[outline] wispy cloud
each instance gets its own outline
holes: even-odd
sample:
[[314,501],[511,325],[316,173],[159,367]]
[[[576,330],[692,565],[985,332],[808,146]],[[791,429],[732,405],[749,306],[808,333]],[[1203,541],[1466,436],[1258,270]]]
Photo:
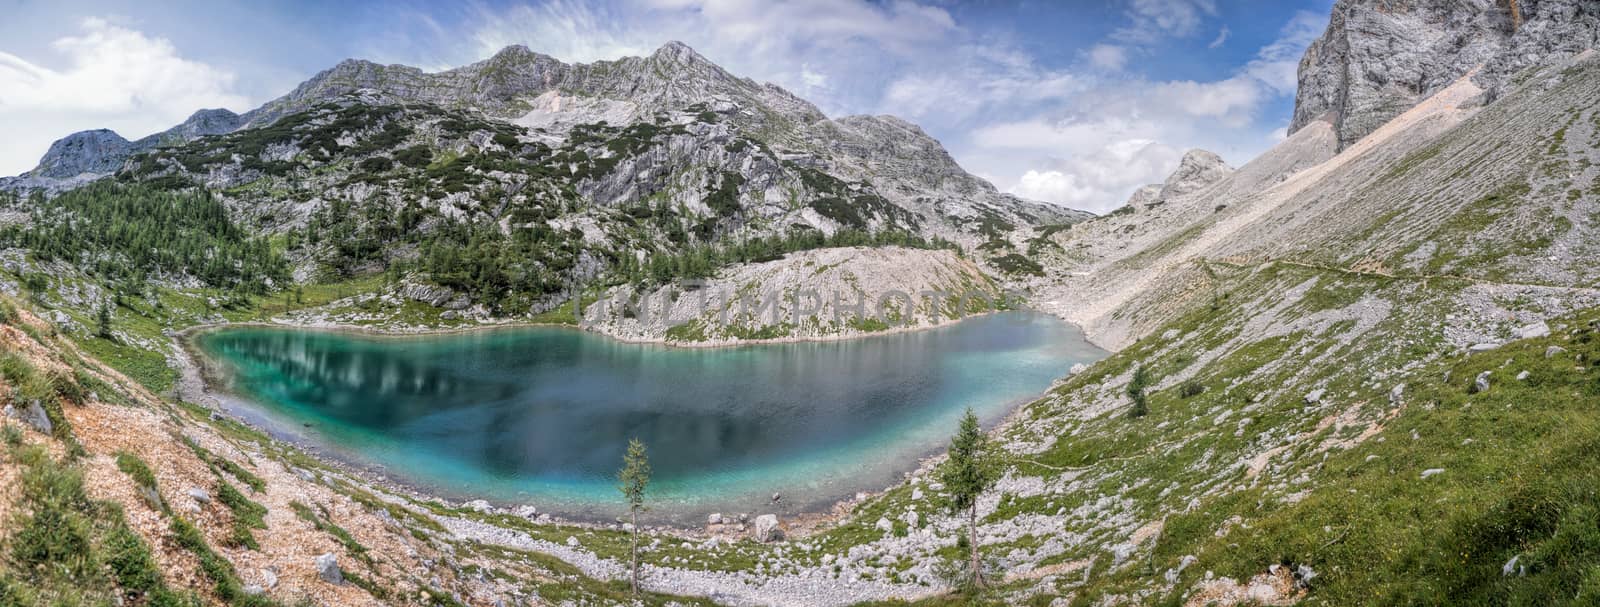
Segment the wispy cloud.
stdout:
[[1154,42],[1164,37],[1186,37],[1196,33],[1206,17],[1217,15],[1217,8],[1214,0],[1129,0],[1126,13],[1131,23],[1118,29],[1112,34],[1112,38],[1126,43],[1145,44]]
[[1023,160],[1027,168],[1007,183],[1004,172],[986,165],[985,171],[1000,177],[1003,187],[1016,194],[1102,212],[1120,205],[1134,188],[1161,180],[1174,169],[1185,147],[1204,147],[1218,151],[1243,152],[1244,159],[1280,139],[1272,135],[1279,125],[1261,122],[1261,110],[1267,102],[1293,94],[1296,85],[1295,72],[1300,53],[1321,31],[1326,20],[1310,13],[1298,13],[1281,28],[1277,39],[1259,49],[1255,57],[1226,77],[1216,80],[1153,80],[1136,77],[1092,79],[1060,107],[1025,118],[1000,121],[974,129],[971,141],[981,163]]

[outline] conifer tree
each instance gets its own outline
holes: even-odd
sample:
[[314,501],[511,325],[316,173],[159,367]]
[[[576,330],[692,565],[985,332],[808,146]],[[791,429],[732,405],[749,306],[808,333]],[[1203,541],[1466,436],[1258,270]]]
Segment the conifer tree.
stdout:
[[1148,410],[1146,390],[1151,382],[1148,370],[1144,365],[1140,365],[1136,369],[1126,391],[1133,401],[1133,406],[1129,412],[1129,418],[1139,418],[1148,414]]
[[986,586],[976,533],[976,509],[978,497],[998,480],[1000,473],[1000,462],[996,451],[982,430],[973,411],[969,408],[963,417],[949,447],[948,456],[938,475],[950,494],[949,508],[952,514],[965,514],[968,519],[968,533],[970,580],[975,587],[982,588]]
[[636,598],[639,594],[638,525],[638,514],[645,509],[645,494],[651,473],[645,446],[639,439],[635,438],[630,440],[624,459],[624,464],[618,475],[620,483],[619,488],[628,504],[630,513],[632,529],[631,566],[631,587]]

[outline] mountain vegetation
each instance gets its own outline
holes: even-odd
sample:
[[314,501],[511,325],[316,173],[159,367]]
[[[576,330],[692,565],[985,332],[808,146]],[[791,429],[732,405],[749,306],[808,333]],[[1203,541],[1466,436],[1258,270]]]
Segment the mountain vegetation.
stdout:
[[[480,63],[439,73],[347,60],[252,112],[203,111],[164,134],[131,142],[104,130],[67,136],[30,173],[0,181],[0,534],[0,605],[902,604],[1093,605],[1594,604],[1600,597],[1596,438],[1600,433],[1600,272],[1592,262],[1600,239],[1600,11],[1579,0],[1497,3],[1338,1],[1326,32],[1303,60],[1291,136],[1239,168],[1195,150],[1164,183],[1141,187],[1121,210],[1095,218],[1006,196],[964,171],[917,126],[891,117],[829,117],[786,91],[732,76],[681,44],[610,63],[569,64],[514,46]],[[1025,294],[1029,304],[1077,323],[1112,355],[1077,369],[988,433],[969,418],[944,456],[877,493],[844,501],[824,517],[714,515],[696,529],[566,521],[530,506],[448,501],[393,489],[375,475],[337,465],[217,410],[174,332],[204,325],[256,321],[410,330],[473,327],[513,320],[561,322],[611,296],[671,295],[685,277],[731,287],[822,280],[884,288],[926,284]],[[668,327],[615,319],[596,330],[633,331],[680,343],[811,336],[798,327],[750,326],[718,333],[694,322]],[[802,329],[835,338],[888,328],[864,322]],[[940,322],[971,310],[931,309]]]

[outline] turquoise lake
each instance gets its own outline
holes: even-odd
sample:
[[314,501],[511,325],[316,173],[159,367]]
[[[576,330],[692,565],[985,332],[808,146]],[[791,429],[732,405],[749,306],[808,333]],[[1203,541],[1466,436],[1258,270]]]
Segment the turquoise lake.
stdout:
[[[1011,312],[975,317],[946,327],[850,340],[697,349],[623,343],[596,334],[554,327],[507,328],[451,334],[396,337],[290,328],[240,327],[203,332],[194,339],[214,381],[234,411],[278,434],[425,491],[454,499],[482,498],[505,505],[527,504],[573,518],[602,519],[623,511],[614,476],[630,436],[646,442],[655,474],[651,486],[652,517],[690,523],[710,512],[792,513],[820,510],[842,497],[892,486],[924,456],[941,451],[964,409],[971,406],[988,425],[1047,389],[1075,363],[1095,361],[1107,354],[1084,340],[1078,328],[1041,313]],[[772,493],[784,495],[778,505],[769,504]]]

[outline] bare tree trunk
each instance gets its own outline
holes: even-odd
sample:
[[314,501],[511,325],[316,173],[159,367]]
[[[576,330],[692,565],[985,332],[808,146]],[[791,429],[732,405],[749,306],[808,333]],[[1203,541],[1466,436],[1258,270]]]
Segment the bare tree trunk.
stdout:
[[631,513],[632,529],[632,544],[631,548],[632,562],[632,567],[631,588],[636,599],[639,594],[639,574],[638,551],[638,536],[637,511]]
[[969,542],[971,566],[974,583],[979,588],[987,587],[983,574],[976,531],[976,500],[973,500],[969,513]]

